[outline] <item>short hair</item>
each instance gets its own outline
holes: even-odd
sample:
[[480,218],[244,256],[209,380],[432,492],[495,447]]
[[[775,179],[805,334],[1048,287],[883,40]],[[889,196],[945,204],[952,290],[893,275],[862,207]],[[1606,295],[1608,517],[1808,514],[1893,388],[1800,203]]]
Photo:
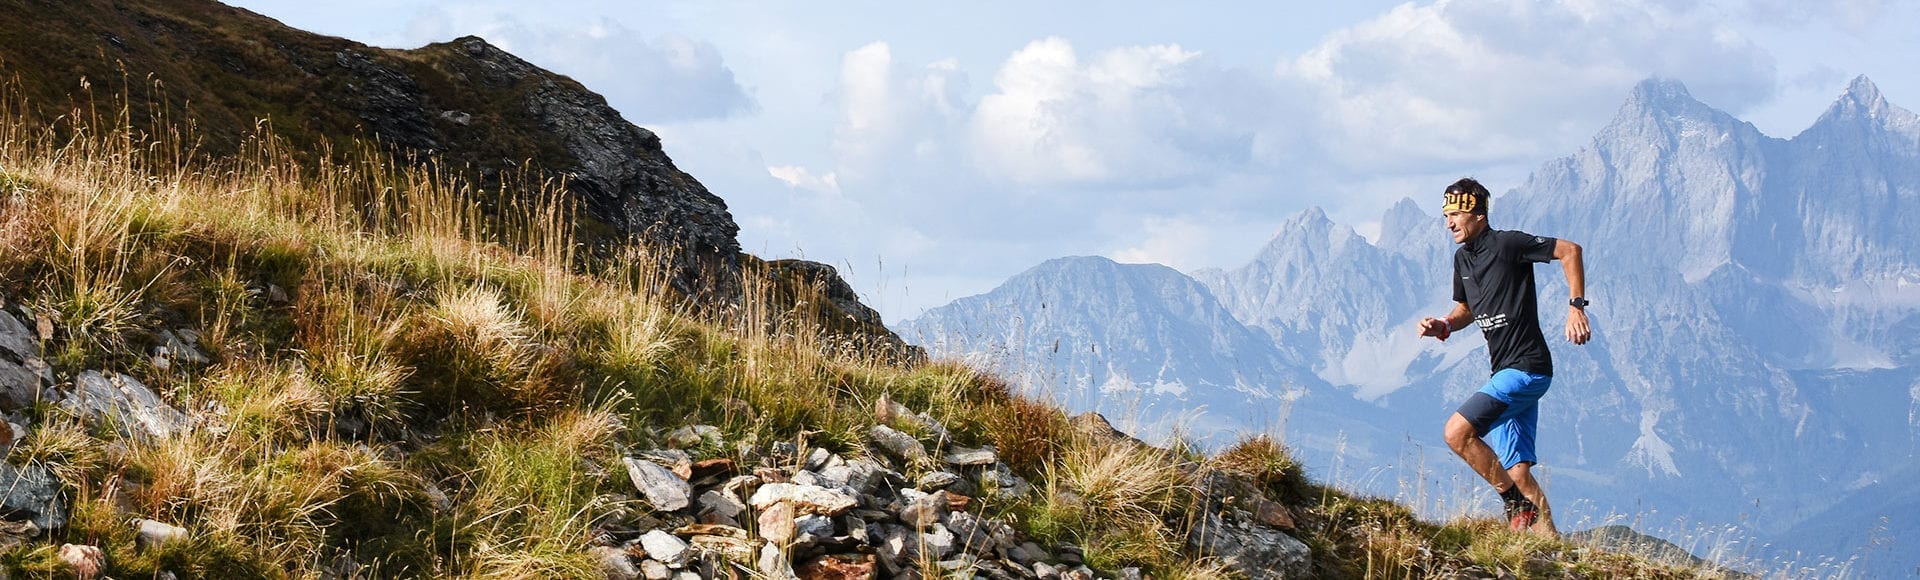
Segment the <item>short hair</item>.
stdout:
[[1490,193],[1481,183],[1470,177],[1464,177],[1445,188],[1445,200],[1442,208],[1443,212],[1458,209],[1483,215],[1487,214],[1490,198]]

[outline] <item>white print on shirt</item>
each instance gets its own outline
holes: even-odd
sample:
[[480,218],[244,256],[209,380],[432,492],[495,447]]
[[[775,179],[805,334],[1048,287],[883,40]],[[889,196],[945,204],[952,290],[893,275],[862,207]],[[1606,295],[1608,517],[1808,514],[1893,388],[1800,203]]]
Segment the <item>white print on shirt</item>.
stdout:
[[1483,333],[1506,327],[1509,323],[1507,314],[1502,313],[1498,314],[1483,314],[1476,317],[1476,321]]

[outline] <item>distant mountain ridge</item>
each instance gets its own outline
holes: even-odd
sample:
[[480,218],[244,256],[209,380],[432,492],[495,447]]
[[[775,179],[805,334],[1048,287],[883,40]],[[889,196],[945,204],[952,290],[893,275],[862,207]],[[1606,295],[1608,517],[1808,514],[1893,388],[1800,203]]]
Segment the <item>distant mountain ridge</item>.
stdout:
[[[1920,129],[1920,117],[1888,103],[1871,81],[1861,76],[1809,129],[1782,140],[1698,101],[1678,82],[1653,78],[1635,87],[1612,122],[1575,154],[1546,163],[1522,184],[1492,201],[1492,227],[1571,239],[1586,246],[1595,341],[1579,348],[1558,339],[1567,291],[1557,266],[1539,267],[1541,310],[1559,375],[1543,409],[1542,445],[1556,497],[1586,501],[1593,515],[1657,509],[1702,523],[1734,523],[1787,549],[1845,557],[1868,545],[1920,546],[1904,526],[1873,530],[1874,514],[1828,514],[1845,505],[1920,513],[1920,505],[1901,499],[1851,501],[1848,494],[1920,465],[1920,413],[1920,248]],[[1237,320],[1272,337],[1274,356],[1310,380],[1286,420],[1288,437],[1321,465],[1392,465],[1410,444],[1451,461],[1437,435],[1439,420],[1486,377],[1484,342],[1471,335],[1443,343],[1414,337],[1412,322],[1450,308],[1450,243],[1438,220],[1407,199],[1387,211],[1374,244],[1311,208],[1284,223],[1268,246],[1244,267],[1193,273]],[[1920,565],[1890,556],[1851,568],[1891,573]],[[1050,300],[1071,304],[1087,280],[1063,280]],[[905,326],[923,331],[934,314],[953,319],[968,303],[959,301]],[[1792,530],[1816,519],[1826,533],[1812,537]],[[1095,322],[1056,318],[1051,327],[1072,330]],[[1142,350],[1180,350],[1180,344],[1156,344]],[[1258,428],[1264,421],[1239,418],[1240,427]],[[1835,534],[1836,521],[1861,524]]]

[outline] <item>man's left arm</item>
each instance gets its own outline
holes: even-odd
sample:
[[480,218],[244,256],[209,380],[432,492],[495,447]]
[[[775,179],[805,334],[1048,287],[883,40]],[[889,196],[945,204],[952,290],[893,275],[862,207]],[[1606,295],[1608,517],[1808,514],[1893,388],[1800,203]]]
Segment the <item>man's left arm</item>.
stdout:
[[[1553,258],[1561,262],[1569,286],[1571,298],[1585,298],[1584,275],[1584,265],[1581,245],[1564,239],[1558,239],[1555,244]],[[1577,345],[1584,345],[1592,337],[1585,309],[1570,304],[1566,328],[1566,336],[1569,341]]]

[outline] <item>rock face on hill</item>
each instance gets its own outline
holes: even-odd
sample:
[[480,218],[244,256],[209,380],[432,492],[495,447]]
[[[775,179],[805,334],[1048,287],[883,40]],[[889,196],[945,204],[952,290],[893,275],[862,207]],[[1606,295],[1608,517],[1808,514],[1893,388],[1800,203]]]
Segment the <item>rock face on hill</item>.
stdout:
[[33,25],[0,29],[0,66],[32,113],[50,119],[109,96],[125,97],[128,119],[137,127],[154,118],[177,124],[190,120],[203,149],[212,156],[236,152],[260,120],[296,150],[315,151],[329,144],[337,154],[357,140],[395,148],[402,154],[431,154],[444,169],[475,179],[483,188],[560,178],[580,215],[579,239],[600,248],[638,238],[673,251],[661,253],[675,287],[692,296],[729,300],[738,293],[738,229],[723,200],[673,164],[655,133],[628,122],[601,97],[573,80],[540,68],[472,36],[410,50],[389,50],[294,29],[266,17],[209,0],[63,1],[0,0],[0,13],[31,16]]

